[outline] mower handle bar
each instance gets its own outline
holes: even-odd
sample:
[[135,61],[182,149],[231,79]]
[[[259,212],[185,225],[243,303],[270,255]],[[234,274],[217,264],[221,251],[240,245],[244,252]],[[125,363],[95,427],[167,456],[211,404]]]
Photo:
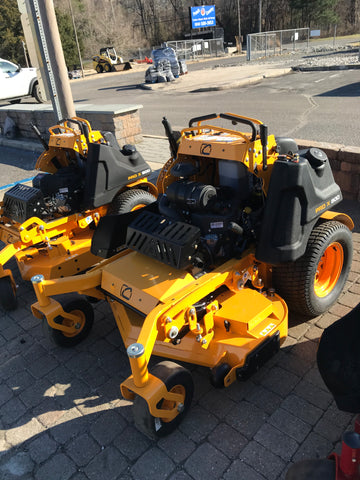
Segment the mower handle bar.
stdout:
[[193,125],[195,123],[216,118],[221,118],[232,121],[232,122],[241,123],[245,124],[251,127],[252,132],[252,136],[250,140],[251,142],[255,141],[258,132],[255,124],[251,120],[233,115],[229,114],[224,114],[222,113],[218,115],[219,114],[213,113],[215,114],[211,114],[203,116],[192,118],[189,122],[190,129]]
[[68,122],[73,123],[79,127],[81,134],[85,136],[88,142],[90,142],[89,137],[89,130],[88,126],[85,122],[77,120],[78,119],[72,118],[65,118],[61,120],[60,123],[63,123]]
[[195,118],[190,119],[189,123],[189,127],[192,127],[194,123],[198,123],[198,122],[207,120],[211,119],[218,118],[218,115],[215,113],[211,114],[210,114],[198,117],[193,117]]

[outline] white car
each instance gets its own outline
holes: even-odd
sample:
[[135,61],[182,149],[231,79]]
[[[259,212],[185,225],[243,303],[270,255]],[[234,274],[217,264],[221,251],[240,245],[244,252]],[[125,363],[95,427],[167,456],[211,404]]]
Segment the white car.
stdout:
[[36,68],[23,68],[9,61],[0,58],[0,101],[4,100],[10,103],[19,103],[23,97],[33,96],[39,103],[43,103],[45,100],[41,93],[36,71]]

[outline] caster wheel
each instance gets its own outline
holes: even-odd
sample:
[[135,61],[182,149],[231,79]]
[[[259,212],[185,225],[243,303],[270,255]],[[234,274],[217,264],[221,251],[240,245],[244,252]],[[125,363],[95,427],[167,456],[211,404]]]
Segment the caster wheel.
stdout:
[[[167,435],[176,429],[184,417],[190,406],[192,400],[194,387],[191,373],[183,367],[167,360],[156,365],[152,371],[153,375],[162,380],[165,384],[168,391],[183,395],[183,401],[178,404],[178,414],[174,419],[170,420],[152,416],[149,411],[148,405],[145,399],[139,396],[135,397],[133,408],[134,418],[136,427],[146,435],[152,439],[156,439]],[[159,407],[165,409],[171,409],[175,407],[174,403],[163,399],[160,403]]]
[[73,332],[69,333],[66,333],[60,330],[52,328],[46,321],[44,325],[50,339],[56,344],[63,347],[71,347],[79,343],[87,337],[91,330],[94,319],[94,312],[90,303],[85,299],[77,295],[73,295],[66,298],[62,298],[59,302],[65,312],[78,316],[78,320],[76,323],[60,316],[56,318],[56,322],[68,326],[73,327]]
[[224,380],[227,374],[230,372],[231,368],[229,364],[225,363],[222,363],[211,369],[210,374],[210,381],[212,385],[216,388],[221,388],[225,387]]

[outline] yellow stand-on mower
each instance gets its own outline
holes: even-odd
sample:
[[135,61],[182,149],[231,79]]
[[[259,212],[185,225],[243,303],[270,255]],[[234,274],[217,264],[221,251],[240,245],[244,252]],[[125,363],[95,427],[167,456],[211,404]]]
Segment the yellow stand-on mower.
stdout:
[[[164,119],[173,155],[163,168],[157,182],[159,193],[158,200],[141,211],[101,219],[92,240],[92,253],[108,258],[83,275],[49,281],[38,275],[31,279],[38,299],[31,309],[36,317],[46,319],[54,340],[63,345],[73,345],[89,332],[93,319],[92,308],[81,295],[76,294],[69,300],[56,300],[51,296],[73,292],[104,299],[109,302],[127,350],[132,373],[121,385],[122,396],[133,401],[135,424],[148,435],[155,438],[169,433],[177,426],[190,406],[193,393],[192,376],[187,369],[171,361],[160,362],[149,373],[148,364],[153,354],[210,368],[212,384],[218,387],[230,386],[236,379],[246,379],[279,349],[287,334],[289,308],[309,317],[322,314],[338,299],[348,275],[352,258],[351,219],[346,215],[329,210],[343,198],[335,181],[325,152],[313,148],[300,152],[293,139],[268,137],[267,127],[257,120],[229,113],[193,118],[178,138]],[[249,134],[236,130],[236,124],[246,124]],[[129,249],[116,254],[118,246],[125,243]],[[228,127],[216,126],[221,122]]]
[[28,281],[36,273],[42,273],[47,279],[72,275],[84,271],[99,261],[99,257],[91,253],[90,249],[93,232],[101,217],[105,215],[123,213],[147,205],[155,200],[157,193],[156,186],[147,181],[147,176],[151,170],[133,145],[127,145],[121,150],[111,132],[102,133],[91,129],[89,121],[76,117],[49,128],[50,136],[48,145],[43,141],[45,149],[37,161],[35,169],[42,171],[33,179],[32,186],[19,183],[6,192],[0,206],[0,240],[7,245],[0,251],[0,303],[5,310],[12,310],[17,306],[16,285],[11,270],[3,267],[12,257],[16,259],[22,278]]

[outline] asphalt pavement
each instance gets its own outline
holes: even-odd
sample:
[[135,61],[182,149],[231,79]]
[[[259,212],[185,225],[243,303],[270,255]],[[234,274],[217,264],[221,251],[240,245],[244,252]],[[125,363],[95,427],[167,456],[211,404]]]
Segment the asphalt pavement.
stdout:
[[[31,284],[21,279],[14,260],[7,265],[14,273],[18,286],[19,308],[13,312],[0,311],[0,479],[5,480],[226,480],[283,480],[287,470],[292,463],[305,458],[324,458],[333,450],[339,451],[342,434],[353,425],[354,415],[339,411],[320,377],[316,363],[317,344],[323,330],[358,304],[360,291],[360,242],[359,203],[346,201],[337,209],[353,216],[356,224],[353,236],[354,254],[350,276],[338,301],[327,313],[310,321],[290,315],[288,337],[280,352],[246,382],[238,382],[225,389],[215,390],[209,382],[207,369],[190,365],[195,383],[194,400],[187,416],[174,433],[157,441],[152,441],[135,429],[130,402],[121,398],[119,385],[130,372],[127,355],[110,308],[106,302],[95,304],[95,323],[89,337],[79,345],[69,350],[54,346],[44,334],[42,322],[31,315],[30,305],[36,300]],[[170,157],[168,143],[164,137],[145,137],[138,148],[155,171]],[[31,166],[37,156],[21,158],[24,143],[16,143],[16,159],[6,160],[13,150],[4,155],[5,146],[12,149],[4,140],[0,146],[1,160],[8,172],[10,167],[20,169],[15,173],[25,179],[32,174]],[[270,69],[256,73],[260,76],[275,71]],[[11,183],[13,179],[4,176],[0,181]]]

